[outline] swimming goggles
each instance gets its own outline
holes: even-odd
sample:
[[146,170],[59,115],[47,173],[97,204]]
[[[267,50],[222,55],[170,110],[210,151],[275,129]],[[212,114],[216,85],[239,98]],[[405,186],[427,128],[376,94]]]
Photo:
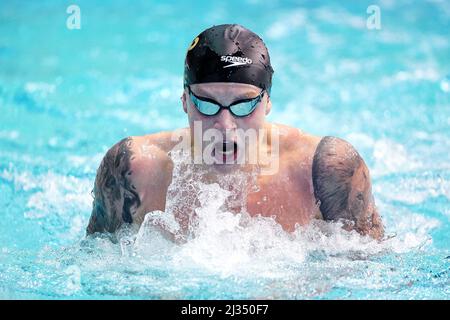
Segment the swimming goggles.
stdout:
[[208,116],[213,116],[219,113],[221,109],[228,109],[234,116],[239,117],[244,117],[250,115],[254,111],[264,95],[265,89],[262,90],[257,97],[253,98],[246,99],[240,100],[234,102],[228,106],[223,106],[212,99],[197,96],[191,91],[190,86],[187,86],[189,91],[190,98],[197,109],[201,114]]

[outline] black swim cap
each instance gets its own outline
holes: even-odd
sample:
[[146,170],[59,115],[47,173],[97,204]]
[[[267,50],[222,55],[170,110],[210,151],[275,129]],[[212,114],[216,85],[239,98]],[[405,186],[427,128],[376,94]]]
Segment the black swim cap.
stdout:
[[268,51],[263,41],[258,35],[238,24],[224,24],[222,25],[214,26],[200,33],[192,42],[186,54],[184,76],[184,85],[185,87],[191,84],[215,82],[234,82],[251,84],[266,90],[270,94],[273,70],[270,63],[270,59]]

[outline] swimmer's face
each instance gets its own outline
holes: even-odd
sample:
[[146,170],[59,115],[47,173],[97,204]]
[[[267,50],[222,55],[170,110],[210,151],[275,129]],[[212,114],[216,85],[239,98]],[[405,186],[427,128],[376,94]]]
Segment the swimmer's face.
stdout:
[[[221,109],[218,114],[211,116],[206,116],[199,112],[190,98],[188,89],[185,88],[182,98],[184,111],[187,113],[192,136],[194,136],[194,123],[201,123],[202,130],[201,134],[210,129],[215,129],[223,133],[225,138],[225,132],[235,133],[237,129],[242,129],[246,131],[250,129],[257,131],[264,128],[266,114],[270,113],[271,105],[269,95],[265,91],[261,100],[252,113],[243,117],[234,116],[228,109]],[[255,86],[249,84],[216,82],[210,83],[194,84],[190,85],[191,91],[197,96],[211,99],[223,106],[228,106],[233,103],[240,100],[258,97],[262,90]],[[224,143],[228,141],[224,138]],[[235,140],[232,136],[231,140]]]

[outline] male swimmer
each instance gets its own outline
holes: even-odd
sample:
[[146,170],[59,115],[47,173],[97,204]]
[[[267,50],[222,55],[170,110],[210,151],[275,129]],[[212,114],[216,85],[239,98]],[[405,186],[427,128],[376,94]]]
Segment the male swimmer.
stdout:
[[[256,172],[253,186],[240,184],[233,187],[246,196],[241,208],[230,200],[227,210],[233,212],[245,212],[252,216],[272,217],[288,232],[294,232],[296,225],[306,225],[314,219],[322,219],[326,221],[341,221],[345,230],[355,230],[361,234],[381,239],[384,233],[382,222],[374,202],[368,168],[359,154],[348,142],[332,136],[318,137],[289,126],[267,122],[266,118],[272,107],[270,96],[273,71],[268,51],[262,39],[251,31],[237,24],[226,24],[211,27],[199,34],[190,45],[185,58],[184,89],[181,99],[183,108],[188,117],[189,127],[173,132],[163,132],[136,137],[128,137],[115,144],[106,154],[101,163],[95,180],[93,209],[87,229],[87,234],[98,232],[114,233],[119,227],[127,225],[139,226],[147,213],[158,210],[165,212],[168,200],[180,202],[171,207],[179,208],[176,217],[184,231],[188,230],[189,220],[199,203],[185,199],[196,199],[195,188],[180,189],[177,197],[168,196],[169,187],[173,179],[174,163],[171,152],[180,146],[180,140],[188,141],[194,171],[205,173],[198,178],[207,184],[216,183],[221,184],[225,177],[235,172]],[[200,143],[206,134],[212,132],[215,137],[211,144]],[[242,138],[242,133],[255,133],[251,142]],[[268,151],[272,157],[259,157],[258,150]],[[188,180],[183,185],[190,185]]]

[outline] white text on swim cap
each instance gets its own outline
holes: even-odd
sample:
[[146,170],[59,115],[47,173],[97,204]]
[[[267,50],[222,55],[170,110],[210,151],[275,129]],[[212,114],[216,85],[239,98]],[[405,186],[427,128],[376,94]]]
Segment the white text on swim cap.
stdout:
[[221,61],[229,63],[232,63],[223,67],[223,68],[227,68],[229,67],[243,65],[248,64],[252,64],[252,60],[246,57],[227,56],[221,56]]

